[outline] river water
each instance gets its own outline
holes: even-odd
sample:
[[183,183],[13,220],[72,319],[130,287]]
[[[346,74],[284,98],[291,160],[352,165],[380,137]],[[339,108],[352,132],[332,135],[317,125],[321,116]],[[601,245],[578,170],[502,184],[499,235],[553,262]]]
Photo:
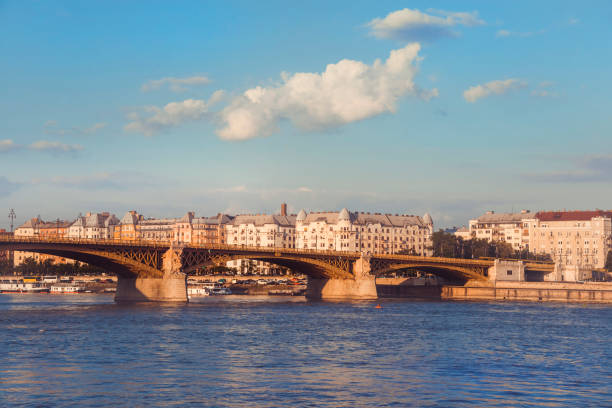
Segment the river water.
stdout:
[[127,406],[327,407],[424,406],[449,407],[474,406],[551,406],[595,407],[612,406],[612,306],[543,303],[429,302],[380,300],[380,310],[371,302],[346,303],[310,302],[300,298],[247,297],[234,296],[202,298],[185,305],[136,304],[126,305],[115,304],[111,295],[4,295],[0,296],[0,406]]

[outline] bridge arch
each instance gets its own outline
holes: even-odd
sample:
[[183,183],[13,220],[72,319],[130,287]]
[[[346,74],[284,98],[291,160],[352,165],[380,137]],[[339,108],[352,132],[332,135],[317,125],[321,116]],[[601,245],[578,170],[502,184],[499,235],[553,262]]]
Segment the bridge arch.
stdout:
[[195,259],[191,260],[188,253],[183,262],[183,272],[189,273],[203,267],[218,265],[234,260],[248,260],[261,261],[292,269],[313,278],[351,278],[351,264],[352,260],[347,259],[344,265],[340,266],[323,260],[284,254],[280,255],[268,254],[270,255],[254,254],[233,254],[223,255],[201,259]]
[[430,273],[448,280],[453,281],[467,282],[469,280],[482,280],[486,279],[486,274],[485,267],[482,271],[477,271],[473,269],[454,265],[430,265],[423,263],[401,263],[387,266],[374,272],[377,276],[401,270],[418,270]]
[[101,268],[111,273],[126,277],[163,277],[163,272],[151,265],[140,261],[136,257],[132,259],[115,252],[83,248],[66,248],[56,245],[11,245],[9,246],[0,244],[0,249],[5,249],[13,251],[18,251],[38,253],[66,258],[85,263]]

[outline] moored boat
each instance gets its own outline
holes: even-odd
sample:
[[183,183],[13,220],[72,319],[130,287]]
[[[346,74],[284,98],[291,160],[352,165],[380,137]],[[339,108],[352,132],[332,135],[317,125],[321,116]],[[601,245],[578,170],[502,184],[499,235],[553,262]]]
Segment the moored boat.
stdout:
[[4,280],[0,282],[0,293],[49,293],[49,288],[39,283],[25,282],[17,280]]
[[53,294],[72,294],[85,292],[85,288],[84,287],[68,284],[59,284],[55,285],[51,285],[50,292]]

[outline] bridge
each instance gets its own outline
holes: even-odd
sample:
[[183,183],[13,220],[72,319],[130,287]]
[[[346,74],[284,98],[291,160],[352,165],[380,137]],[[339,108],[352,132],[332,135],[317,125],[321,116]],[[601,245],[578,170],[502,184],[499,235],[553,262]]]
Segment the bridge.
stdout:
[[[348,252],[210,244],[206,245],[177,244],[165,241],[129,241],[74,239],[46,239],[23,237],[0,236],[0,250],[35,252],[72,259],[100,267],[118,276],[116,301],[187,301],[186,276],[202,267],[225,264],[228,260],[249,259],[267,262],[292,269],[308,276],[307,296],[313,298],[343,298],[366,299],[376,298],[375,278],[393,271],[415,269],[431,273],[452,281],[465,283],[469,280],[488,280],[489,272],[518,265],[517,261],[507,261],[502,267],[495,259],[468,259],[380,254],[366,255],[356,252]],[[520,269],[552,273],[554,267],[553,263],[531,262],[520,262]]]

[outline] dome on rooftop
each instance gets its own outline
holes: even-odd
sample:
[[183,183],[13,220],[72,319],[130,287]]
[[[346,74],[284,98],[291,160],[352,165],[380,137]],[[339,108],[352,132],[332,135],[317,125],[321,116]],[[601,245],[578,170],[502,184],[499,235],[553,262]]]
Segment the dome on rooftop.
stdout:
[[298,214],[296,220],[297,221],[301,221],[305,220],[306,216],[306,212],[302,209]]
[[428,225],[433,225],[433,221],[432,218],[429,213],[425,213],[425,214],[423,218],[424,223]]

